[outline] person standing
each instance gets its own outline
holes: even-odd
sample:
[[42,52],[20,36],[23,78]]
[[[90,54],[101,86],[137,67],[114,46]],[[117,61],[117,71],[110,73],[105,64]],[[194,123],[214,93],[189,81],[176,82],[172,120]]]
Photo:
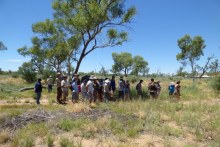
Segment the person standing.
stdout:
[[91,104],[94,98],[93,97],[94,88],[93,85],[93,76],[90,76],[89,80],[86,85],[87,92],[89,97],[89,100],[90,104]]
[[61,82],[62,96],[63,97],[62,100],[65,105],[66,101],[69,101],[67,100],[69,87],[70,87],[68,82],[67,79],[67,75],[63,75],[63,80]]
[[52,88],[53,82],[52,76],[49,76],[48,80],[47,78],[48,91],[48,92],[52,92]]
[[98,97],[99,87],[99,85],[100,85],[98,80],[95,76],[93,79],[93,89],[94,87],[93,95],[94,101],[95,103]]
[[139,97],[143,98],[142,86],[143,80],[140,80],[138,84],[136,85],[137,95]]
[[81,91],[83,98],[83,100],[87,100],[88,99],[88,95],[86,87],[87,81],[86,79],[82,82],[81,87]]
[[104,96],[104,100],[105,102],[109,102],[110,98],[110,80],[108,79],[107,78],[104,82],[104,88],[103,86]]
[[128,99],[130,100],[130,84],[128,80],[126,80],[124,88],[125,96],[125,100],[129,100]]
[[150,96],[154,99],[158,98],[157,97],[157,87],[155,83],[153,78],[152,78],[150,83],[148,85],[148,89],[150,93]]
[[77,82],[78,81],[74,78],[71,85],[72,89],[72,100],[73,104],[76,103],[78,103],[79,95],[78,87]]
[[58,71],[56,80],[57,90],[57,103],[62,104],[62,99],[61,101],[62,97],[62,93],[61,84],[62,79],[60,71],[59,73]]
[[40,101],[42,90],[41,78],[39,78],[35,84],[34,90],[37,96],[36,99],[36,103],[39,104],[40,104]]
[[116,88],[115,77],[113,74],[111,81],[110,82],[111,98],[113,99]]
[[169,93],[170,98],[172,98],[175,90],[175,86],[173,82],[172,81],[168,87]]
[[122,76],[121,76],[118,83],[118,101],[121,97],[123,101],[124,99],[124,81]]
[[175,87],[174,95],[178,101],[179,99],[180,101],[180,95],[181,97],[180,90],[181,86],[180,85],[180,81],[177,81]]

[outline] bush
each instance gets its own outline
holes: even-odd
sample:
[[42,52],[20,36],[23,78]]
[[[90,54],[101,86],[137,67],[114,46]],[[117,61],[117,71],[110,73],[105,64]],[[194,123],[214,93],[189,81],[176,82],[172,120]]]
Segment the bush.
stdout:
[[27,62],[23,63],[21,67],[20,66],[18,72],[23,76],[21,77],[29,83],[34,83],[32,82],[36,81],[37,77],[37,73],[33,70],[33,66],[30,62]]
[[212,83],[211,87],[218,92],[220,92],[220,76],[219,76],[215,78],[214,79],[212,82]]
[[72,143],[69,139],[65,138],[61,138],[60,145],[62,147],[73,147],[73,141]]
[[14,73],[10,76],[12,76],[12,78],[18,78],[19,77],[18,73]]

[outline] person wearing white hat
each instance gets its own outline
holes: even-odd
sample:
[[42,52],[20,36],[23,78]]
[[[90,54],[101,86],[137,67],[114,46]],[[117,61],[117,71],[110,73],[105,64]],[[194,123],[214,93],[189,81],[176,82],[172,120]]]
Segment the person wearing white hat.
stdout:
[[175,89],[175,87],[174,82],[171,82],[169,86],[168,87],[169,95],[172,99]]
[[89,100],[90,104],[92,103],[93,99],[93,94],[94,90],[93,83],[93,77],[95,76],[90,76],[89,80],[86,85],[87,92],[89,96]]

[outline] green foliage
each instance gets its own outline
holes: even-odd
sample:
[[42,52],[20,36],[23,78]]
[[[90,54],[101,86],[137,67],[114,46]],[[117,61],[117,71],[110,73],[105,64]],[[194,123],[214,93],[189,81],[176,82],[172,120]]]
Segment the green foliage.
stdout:
[[54,145],[54,139],[50,134],[47,138],[47,143],[48,147],[53,147]]
[[220,76],[218,76],[214,78],[211,85],[213,89],[219,93],[220,91]]
[[[203,57],[203,49],[206,47],[204,43],[205,42],[201,36],[196,36],[193,38],[192,39],[189,35],[185,35],[185,36],[179,39],[178,41],[178,45],[181,51],[181,52],[176,55],[177,60],[181,62],[184,66],[188,64],[189,63],[191,67],[192,71],[193,74],[195,70],[196,61],[197,62],[199,60],[202,55]],[[193,75],[193,81],[194,79],[194,73]]]
[[133,62],[133,68],[132,73],[136,75],[137,77],[139,73],[142,73],[146,71],[142,69],[146,69],[146,68],[148,64],[148,62],[144,60],[145,59],[141,56],[137,55],[135,57],[134,55]]
[[59,122],[58,126],[59,128],[65,131],[67,131],[67,132],[72,130],[73,129],[81,129],[83,126],[84,125],[87,123],[87,120],[83,119],[74,120],[68,119],[63,119]]
[[119,72],[123,71],[126,77],[127,75],[132,68],[133,61],[132,56],[132,54],[131,53],[123,52],[119,54],[117,53],[112,53],[112,56],[114,63],[112,66],[112,70],[115,72]]
[[28,62],[24,62],[26,63],[23,63],[21,67],[20,66],[18,71],[21,75],[23,79],[30,83],[34,82],[35,80],[36,82],[37,76],[36,78],[37,74],[33,68],[33,67],[32,63]]
[[71,141],[67,138],[61,138],[60,142],[60,146],[63,147],[74,147],[74,145],[72,141]]
[[0,41],[0,51],[3,50],[7,50],[7,47],[3,44],[4,43]]

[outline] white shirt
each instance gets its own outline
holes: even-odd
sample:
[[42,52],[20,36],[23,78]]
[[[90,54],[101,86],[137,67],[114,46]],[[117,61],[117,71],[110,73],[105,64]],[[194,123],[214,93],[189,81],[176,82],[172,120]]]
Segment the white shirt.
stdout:
[[[67,80],[63,80],[62,79],[61,84],[62,91],[68,91],[68,87],[65,86],[69,86],[67,85],[69,84]],[[66,87],[63,87],[64,86]]]
[[108,92],[106,93],[110,92],[110,91],[109,87],[110,89],[109,83],[104,83],[104,92]]
[[94,91],[93,82],[90,80],[89,80],[86,85],[87,88],[88,86],[88,92],[93,92]]
[[86,86],[83,82],[81,85],[81,89],[82,93],[83,93],[87,92],[86,87]]

